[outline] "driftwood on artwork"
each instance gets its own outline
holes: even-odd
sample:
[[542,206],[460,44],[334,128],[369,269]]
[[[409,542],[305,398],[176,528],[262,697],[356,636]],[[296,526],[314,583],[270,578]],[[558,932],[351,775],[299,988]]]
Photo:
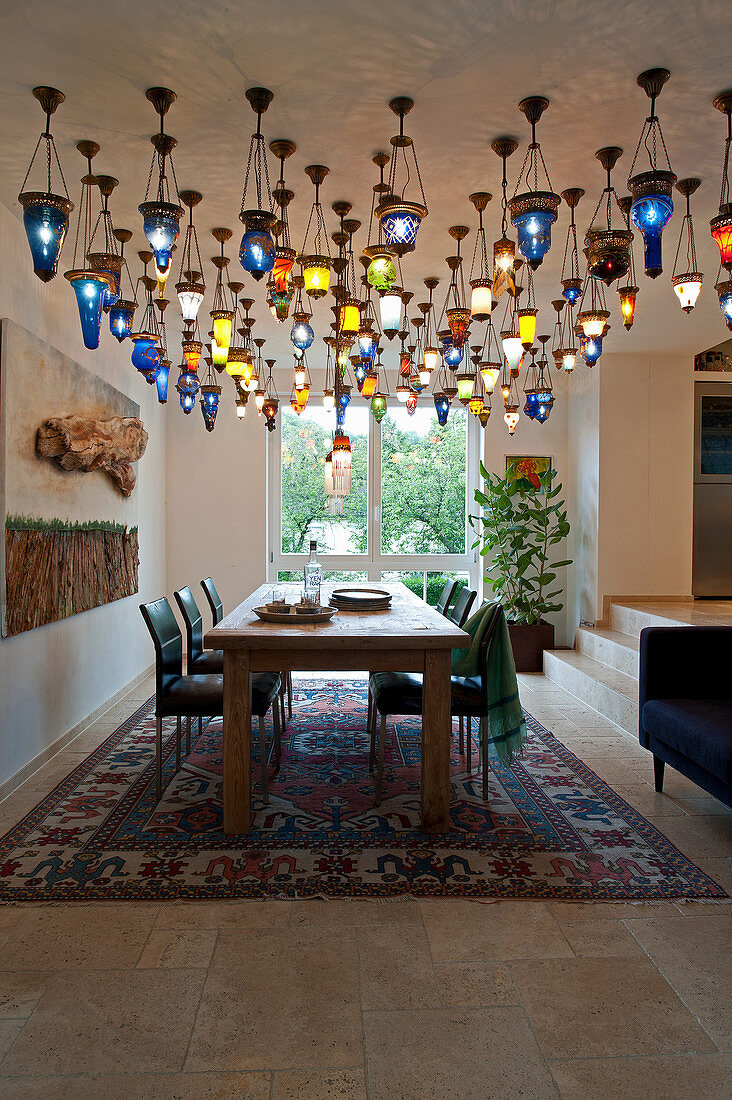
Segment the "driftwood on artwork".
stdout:
[[148,434],[139,418],[115,416],[104,421],[76,415],[48,419],[37,429],[36,450],[41,457],[54,458],[64,470],[85,472],[101,469],[109,475],[126,497],[130,495],[136,483],[136,476],[130,464],[141,458],[146,449]]

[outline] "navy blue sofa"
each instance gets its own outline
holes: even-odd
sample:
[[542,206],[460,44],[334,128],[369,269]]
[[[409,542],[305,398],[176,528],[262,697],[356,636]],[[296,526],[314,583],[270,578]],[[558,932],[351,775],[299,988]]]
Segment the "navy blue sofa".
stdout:
[[725,804],[732,806],[732,627],[651,627],[641,631],[640,644],[639,741],[653,753],[656,791],[662,791],[665,763],[669,764]]

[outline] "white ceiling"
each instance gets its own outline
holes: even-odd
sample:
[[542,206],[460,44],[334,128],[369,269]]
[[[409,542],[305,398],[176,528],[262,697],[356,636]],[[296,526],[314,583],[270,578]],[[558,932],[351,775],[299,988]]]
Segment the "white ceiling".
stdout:
[[[302,168],[315,161],[332,169],[322,189],[323,202],[350,199],[354,216],[366,221],[376,172],[370,158],[388,145],[396,120],[385,104],[394,95],[407,94],[417,101],[405,127],[415,140],[430,211],[414,254],[404,262],[405,286],[423,300],[422,278],[434,273],[444,280],[436,295],[441,306],[448,271],[443,259],[455,249],[446,228],[457,221],[476,226],[468,193],[486,189],[495,195],[486,215],[489,238],[498,237],[500,164],[488,145],[495,136],[514,133],[522,143],[509,166],[515,176],[523,160],[529,129],[516,104],[526,94],[546,94],[552,102],[538,129],[554,190],[580,185],[588,192],[578,211],[578,224],[584,229],[603,187],[603,173],[593,154],[601,145],[616,144],[626,149],[613,180],[621,193],[649,102],[635,81],[642,69],[665,65],[672,75],[657,106],[676,175],[699,175],[704,183],[693,199],[699,260],[706,279],[698,307],[689,317],[682,314],[670,285],[682,200],[664,236],[664,274],[654,282],[641,275],[636,324],[629,335],[619,324],[616,293],[608,351],[694,352],[717,344],[726,334],[714,291],[719,255],[707,229],[718,203],[725,119],[711,106],[712,97],[731,85],[732,12],[728,0],[504,0],[404,0],[388,5],[359,0],[125,0],[124,4],[86,0],[27,0],[0,11],[0,200],[20,216],[16,197],[44,117],[30,91],[36,83],[59,87],[67,96],[52,125],[73,199],[85,164],[74,148],[80,138],[96,139],[102,147],[94,167],[122,181],[111,202],[115,223],[135,230],[131,248],[144,247],[137,205],[143,198],[157,118],[143,91],[151,85],[167,85],[179,93],[165,126],[179,141],[174,157],[179,185],[205,193],[196,216],[204,259],[218,250],[207,230],[227,224],[236,234],[229,247],[232,277],[238,278],[238,215],[248,143],[255,118],[242,93],[251,85],[265,85],[276,94],[263,122],[266,138],[292,138],[299,148],[288,164],[287,183],[297,194],[290,211],[294,245],[299,245],[313,192]],[[562,206],[551,252],[536,277],[539,331],[548,331],[554,316],[548,301],[557,296],[568,209]],[[263,283],[251,284],[259,335],[268,337],[267,351],[289,363],[287,332],[275,326],[263,305]],[[325,302],[315,308],[321,336],[331,316]],[[360,248],[367,242],[364,227],[355,240]],[[474,228],[463,249],[471,254]],[[207,283],[213,285],[213,268],[208,264]]]

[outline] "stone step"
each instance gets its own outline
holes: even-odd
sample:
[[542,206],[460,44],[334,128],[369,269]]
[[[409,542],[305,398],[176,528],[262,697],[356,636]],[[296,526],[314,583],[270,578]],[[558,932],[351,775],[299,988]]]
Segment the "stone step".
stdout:
[[642,629],[646,627],[657,626],[667,627],[682,625],[689,625],[683,619],[672,617],[679,612],[663,614],[662,605],[657,609],[651,610],[652,604],[641,607],[628,603],[618,603],[612,602],[610,610],[610,621],[609,625],[611,630],[638,638]]
[[638,679],[639,654],[639,638],[619,631],[603,628],[580,627],[577,631],[575,644],[577,651],[629,676]]
[[597,712],[635,736],[638,728],[638,684],[637,680],[580,652],[567,650],[544,651],[544,672],[547,678],[577,698],[581,703]]

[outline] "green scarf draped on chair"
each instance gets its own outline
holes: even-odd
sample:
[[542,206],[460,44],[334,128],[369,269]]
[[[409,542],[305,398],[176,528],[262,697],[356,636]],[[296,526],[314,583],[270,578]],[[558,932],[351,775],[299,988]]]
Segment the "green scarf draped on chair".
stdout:
[[[452,675],[474,678],[483,672],[488,704],[488,730],[483,730],[488,739],[488,748],[502,763],[508,763],[521,754],[526,732],[526,726],[519,698],[515,667],[507,622],[502,604],[495,602],[484,605],[468,619],[463,628],[471,636],[471,645],[466,649],[452,651]],[[480,666],[482,645],[487,633],[489,635],[484,670]]]

